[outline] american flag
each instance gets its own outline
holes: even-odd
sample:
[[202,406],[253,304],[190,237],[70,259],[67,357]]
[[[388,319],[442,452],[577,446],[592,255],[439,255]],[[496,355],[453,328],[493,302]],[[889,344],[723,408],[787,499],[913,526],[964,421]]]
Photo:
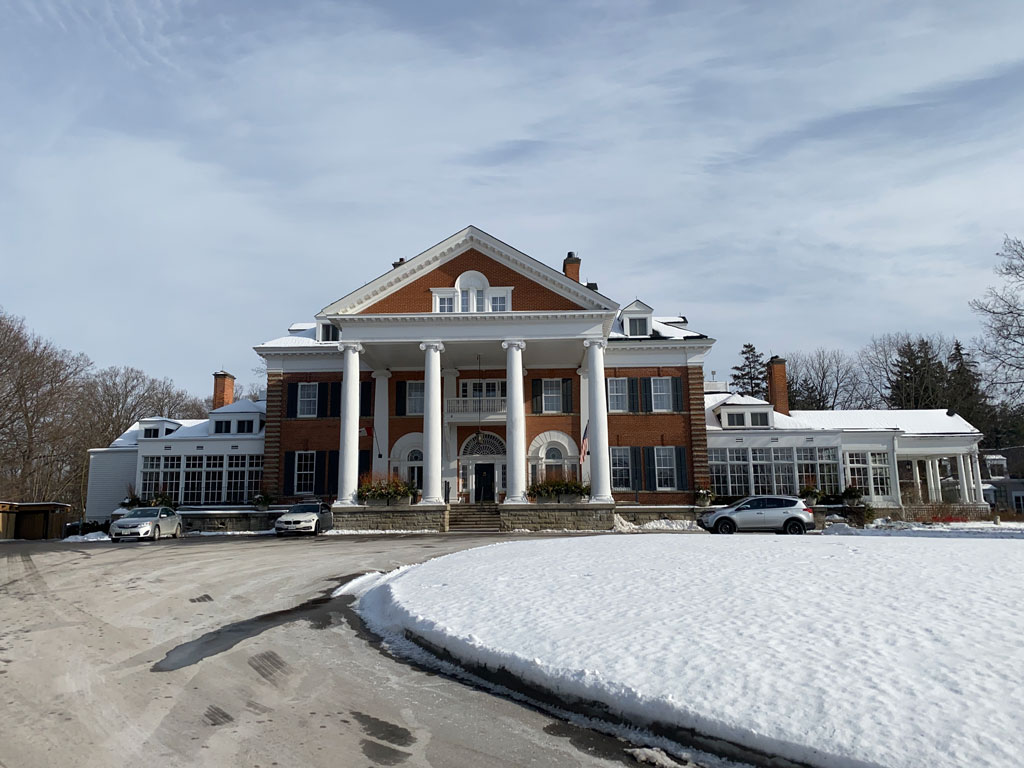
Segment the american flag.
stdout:
[[580,460],[580,465],[583,465],[589,449],[588,435],[589,429],[589,420],[583,434],[581,443]]

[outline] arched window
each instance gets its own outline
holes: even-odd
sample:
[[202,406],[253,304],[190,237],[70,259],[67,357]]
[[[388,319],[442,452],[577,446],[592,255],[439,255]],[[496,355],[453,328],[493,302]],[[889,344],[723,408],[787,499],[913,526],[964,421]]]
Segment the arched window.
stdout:
[[481,432],[475,434],[468,439],[463,446],[461,453],[462,456],[471,456],[486,455],[503,456],[506,452],[506,447],[504,441],[496,435],[486,432]]
[[545,459],[552,461],[562,461],[564,457],[560,448],[553,445],[548,447],[545,453]]

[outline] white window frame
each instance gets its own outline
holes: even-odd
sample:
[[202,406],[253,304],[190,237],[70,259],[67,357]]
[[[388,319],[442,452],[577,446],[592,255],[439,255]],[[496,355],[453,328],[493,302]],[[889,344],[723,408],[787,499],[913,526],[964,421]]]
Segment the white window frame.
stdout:
[[[652,412],[659,413],[665,413],[672,412],[672,398],[673,400],[671,377],[651,377],[651,388],[652,396],[651,400],[652,408]],[[661,382],[665,384],[666,392],[655,392],[655,382]],[[666,407],[658,407],[657,402],[659,397],[667,398],[667,403]]]
[[[741,428],[746,426],[746,412],[726,412],[726,422],[725,426],[728,428]],[[738,417],[740,423],[736,424],[732,423],[735,417]]]
[[320,323],[319,328],[320,333],[319,340],[322,342],[336,342],[340,341],[340,330],[331,323]]
[[[636,317],[626,317],[626,324],[627,336],[632,337],[642,337],[650,335],[650,319],[644,316]],[[633,323],[642,323],[642,330],[638,333],[634,333]]]
[[[628,387],[628,378],[624,377],[611,377],[606,380],[607,382],[608,411],[611,413],[627,413],[629,410]],[[615,398],[622,398],[621,402],[622,407],[615,406]],[[622,392],[613,392],[613,382],[616,390],[621,386]]]
[[512,287],[488,287],[466,286],[468,287],[432,288],[433,312],[442,314],[457,313],[470,313],[474,314],[491,313],[502,313],[512,311],[511,303]]
[[[542,413],[562,413],[562,379],[542,379]],[[557,407],[553,408],[549,408],[549,398],[553,398],[557,396]],[[549,383],[557,387],[557,392],[548,393]]]
[[[423,415],[425,406],[425,381],[408,381],[406,387],[406,415],[409,416]],[[418,410],[414,410],[413,403],[418,399],[419,403]],[[413,394],[414,388],[419,390],[419,396],[414,398]]]
[[[632,490],[632,478],[631,453],[629,447],[612,446],[609,450],[610,452],[610,467],[612,491],[627,491]],[[616,484],[616,472],[620,474],[625,470],[625,484]]]
[[455,309],[455,305],[454,304],[455,300],[453,296],[437,296],[437,311],[440,313],[454,313]]
[[[316,418],[318,407],[318,383],[314,382],[300,382],[297,386],[297,397],[296,416],[299,418]],[[304,412],[304,402],[307,406],[311,401],[312,405],[312,412],[308,413]],[[311,388],[312,394],[312,398],[308,394]],[[304,397],[304,390],[307,394]]]
[[[676,477],[676,467],[675,448],[668,446],[654,446],[656,488],[660,491],[671,490],[677,490]],[[671,479],[670,484],[662,484],[662,472],[671,472]]]
[[[507,311],[508,297],[504,293],[499,295],[492,295],[490,298],[490,311],[499,313]],[[501,306],[496,306],[500,303]]]
[[[316,451],[296,451],[295,456],[294,479],[294,493],[296,496],[313,494],[315,487],[316,461]],[[300,474],[302,477],[302,483],[300,486]]]
[[[764,411],[753,411],[749,413],[749,421],[751,427],[760,428],[766,428],[770,427],[770,418],[768,413]],[[764,424],[759,424],[755,423],[755,418],[764,417]]]

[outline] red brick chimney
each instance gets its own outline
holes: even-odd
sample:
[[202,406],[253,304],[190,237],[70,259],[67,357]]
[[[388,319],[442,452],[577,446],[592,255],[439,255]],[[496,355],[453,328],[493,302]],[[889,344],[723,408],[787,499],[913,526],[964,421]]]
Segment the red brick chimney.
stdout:
[[569,252],[563,262],[563,274],[577,282],[580,282],[580,269],[581,259],[576,256],[575,252]]
[[768,399],[777,413],[789,415],[789,407],[785,359],[772,355],[767,364],[767,377]]
[[218,371],[213,374],[214,378],[214,385],[212,411],[234,402],[234,385],[235,377],[225,371]]

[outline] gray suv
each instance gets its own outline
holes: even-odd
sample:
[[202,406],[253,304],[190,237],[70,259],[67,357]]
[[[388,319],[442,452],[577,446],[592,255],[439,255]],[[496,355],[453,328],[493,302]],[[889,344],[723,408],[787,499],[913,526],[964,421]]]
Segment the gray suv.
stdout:
[[700,515],[697,520],[698,525],[708,531],[721,534],[731,534],[737,531],[772,531],[790,534],[802,534],[815,528],[813,511],[807,507],[804,501],[796,497],[770,495],[772,496],[750,496],[723,508],[708,511]]

